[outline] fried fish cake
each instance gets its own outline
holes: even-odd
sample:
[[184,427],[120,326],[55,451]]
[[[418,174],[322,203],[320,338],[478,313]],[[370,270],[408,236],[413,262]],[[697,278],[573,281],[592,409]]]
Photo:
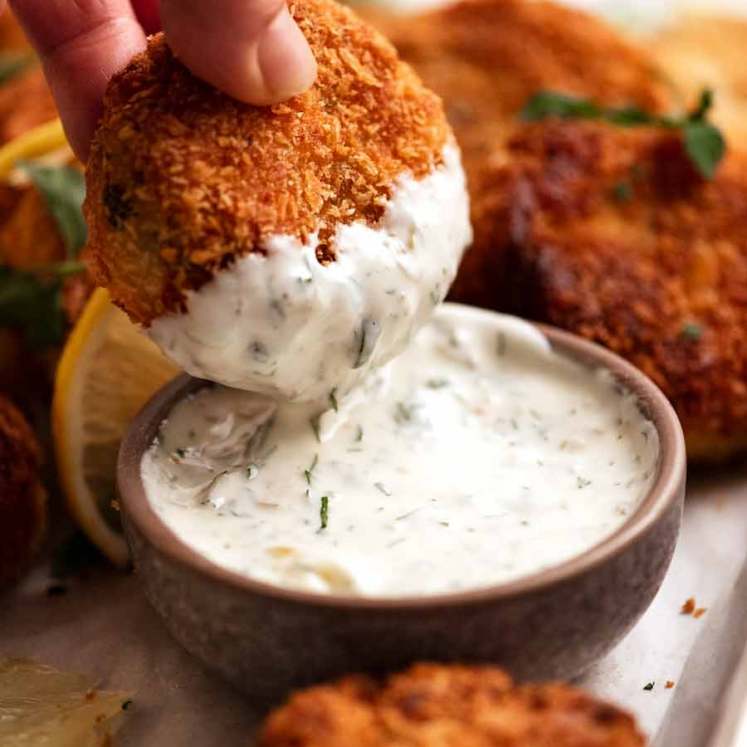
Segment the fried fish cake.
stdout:
[[459,154],[438,97],[427,89],[383,37],[351,11],[329,0],[308,0],[293,7],[294,14],[315,55],[319,74],[312,89],[282,104],[262,108],[239,103],[194,77],[173,55],[161,35],[150,40],[149,48],[111,81],[88,163],[86,213],[90,231],[87,255],[95,277],[176,363],[195,375],[235,387],[301,401],[328,400],[330,391],[341,397],[370,369],[397,354],[445,295],[471,236],[467,194]]
[[443,98],[447,114],[463,152],[465,167],[473,190],[473,176],[501,140],[517,123],[517,116],[530,97],[542,90],[555,90],[593,98],[609,105],[636,105],[651,111],[669,108],[670,92],[652,59],[643,48],[628,40],[597,17],[550,2],[525,0],[463,0],[438,10],[415,15],[399,15],[369,10],[369,17],[395,45],[403,59],[412,64],[425,83]]
[[33,432],[23,416],[8,399],[0,394],[0,587],[15,581],[26,568],[38,549],[46,528],[46,496],[38,476],[41,458],[41,449]]
[[597,701],[579,690],[563,684],[514,685],[508,675],[494,668],[451,665],[418,664],[381,682],[362,676],[351,676],[334,683],[310,688],[293,695],[287,704],[268,716],[259,741],[261,747],[468,747],[631,747],[645,744],[633,718],[613,706]]
[[648,374],[671,400],[685,428],[689,456],[695,460],[719,460],[747,447],[747,156],[731,151],[711,182],[697,174],[676,132],[650,128],[631,130],[596,123],[551,121],[527,126],[509,140],[505,153],[484,169],[474,208],[480,226],[463,280],[454,290],[461,300],[521,315],[565,328],[614,350]]

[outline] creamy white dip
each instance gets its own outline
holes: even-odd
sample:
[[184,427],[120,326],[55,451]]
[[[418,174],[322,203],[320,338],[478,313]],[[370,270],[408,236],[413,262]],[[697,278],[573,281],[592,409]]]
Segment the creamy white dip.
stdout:
[[334,386],[341,395],[359,383],[370,369],[382,365],[400,353],[446,295],[464,250],[471,240],[468,198],[458,148],[447,144],[440,164],[420,180],[404,173],[396,182],[379,225],[370,226],[360,221],[338,227],[331,241],[337,260],[323,266],[316,258],[317,240],[313,235],[305,244],[290,236],[274,235],[264,243],[265,254],[249,254],[215,275],[209,283],[187,297],[188,313],[168,314],[152,322],[147,333],[175,363],[197,377],[287,400],[323,401]]
[[318,405],[278,403],[256,394],[210,385],[176,405],[141,464],[147,497],[160,518],[185,542],[217,564],[272,584],[315,591],[375,596],[420,595],[477,588],[514,579],[578,555],[620,527],[646,494],[655,476],[660,453],[655,428],[639,411],[632,395],[619,391],[608,374],[587,369],[551,351],[544,337],[525,321],[446,303],[405,352],[381,370],[372,372],[363,385],[345,400],[328,390],[328,410],[322,413]]

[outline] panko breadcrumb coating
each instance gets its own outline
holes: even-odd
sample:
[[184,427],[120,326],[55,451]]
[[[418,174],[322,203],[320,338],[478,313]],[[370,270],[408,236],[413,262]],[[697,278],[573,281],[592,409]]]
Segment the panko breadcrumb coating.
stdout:
[[572,687],[558,683],[516,686],[504,672],[493,668],[451,665],[419,664],[382,682],[363,676],[350,676],[332,684],[316,686],[294,694],[287,703],[268,716],[259,740],[259,747],[639,747],[645,743],[631,716]]
[[27,567],[40,545],[46,526],[46,496],[39,480],[41,450],[33,432],[23,416],[9,400],[0,394],[0,587],[15,581]]
[[437,10],[415,15],[385,13],[379,10],[366,11],[366,15],[393,43],[404,60],[412,64],[425,83],[443,98],[447,114],[461,148],[471,190],[474,189],[473,177],[501,141],[518,123],[518,114],[529,99],[540,90],[556,90],[593,98],[609,105],[633,104],[651,110],[668,109],[670,92],[649,54],[595,16],[542,0],[463,0]]
[[263,252],[263,238],[281,233],[303,239],[317,231],[321,241],[317,254],[321,262],[334,260],[334,248],[325,244],[337,225],[361,220],[373,226],[381,217],[396,177],[406,171],[419,178],[437,166],[450,133],[437,97],[425,89],[411,69],[399,61],[393,47],[351,11],[329,0],[306,0],[290,7],[318,62],[318,81],[308,92],[276,106],[258,107],[239,103],[195,78],[173,55],[161,34],[151,39],[147,50],[111,81],[89,160],[85,211],[90,231],[87,255],[96,281],[109,289],[115,301],[144,326],[167,312],[186,311],[185,291],[197,289],[244,254]]
[[657,129],[627,129],[595,123],[550,121],[525,127],[510,140],[503,156],[487,166],[473,206],[480,226],[471,255],[473,283],[462,286],[463,298],[490,308],[513,312],[567,329],[602,344],[631,361],[657,383],[672,402],[682,422],[691,460],[719,460],[747,447],[747,156],[731,151],[712,182],[701,179],[684,151],[679,134]]

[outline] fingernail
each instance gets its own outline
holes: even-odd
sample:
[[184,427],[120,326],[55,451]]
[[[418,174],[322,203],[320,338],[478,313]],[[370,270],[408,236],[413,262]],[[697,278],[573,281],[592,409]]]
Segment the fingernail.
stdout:
[[259,40],[257,50],[259,68],[265,85],[270,95],[279,100],[298,94],[308,89],[313,83],[316,77],[316,63],[306,39],[285,7],[267,27]]

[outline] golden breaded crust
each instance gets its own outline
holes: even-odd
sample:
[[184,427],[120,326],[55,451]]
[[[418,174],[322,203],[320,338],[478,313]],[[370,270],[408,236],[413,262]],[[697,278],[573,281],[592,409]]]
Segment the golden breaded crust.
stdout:
[[744,63],[745,50],[747,46],[747,20],[736,18],[693,14],[666,28],[651,41],[651,48],[658,65],[681,93],[690,101],[696,101],[702,89],[708,87],[715,91],[715,108],[711,118],[723,128],[730,140],[736,144],[747,141],[747,67]]
[[594,16],[549,2],[524,0],[465,0],[438,10],[412,16],[370,11],[366,14],[393,42],[403,59],[412,64],[425,83],[443,98],[447,114],[463,152],[465,166],[470,179],[503,136],[517,124],[517,115],[531,96],[543,89],[557,90],[594,98],[611,105],[635,104],[647,109],[656,110],[669,107],[669,92],[648,53]]
[[0,395],[0,587],[15,580],[26,567],[38,548],[44,533],[46,522],[46,498],[38,478],[41,456],[41,450],[34,434],[23,416],[9,400]]
[[527,126],[510,140],[503,156],[485,169],[474,207],[479,227],[467,270],[454,293],[460,300],[519,314],[566,328],[616,351],[650,376],[670,399],[683,422],[691,459],[721,458],[744,446],[747,439],[747,156],[731,151],[713,181],[706,182],[694,171],[677,134],[655,129],[630,130],[594,123],[554,121]]
[[90,231],[88,256],[95,278],[134,319],[145,324],[165,312],[184,308],[184,291],[199,288],[217,271],[245,253],[262,251],[263,238],[274,233],[305,237],[318,230],[321,241],[319,261],[333,260],[333,249],[324,243],[338,224],[362,220],[374,225],[381,216],[396,177],[406,171],[421,177],[437,164],[450,132],[437,97],[425,89],[410,68],[399,61],[391,44],[349,10],[330,0],[305,0],[290,8],[316,55],[319,73],[313,89],[283,104],[270,107],[255,107],[239,103],[193,77],[174,57],[161,35],[151,39],[145,52],[110,82],[88,167],[86,213]]
[[348,677],[335,683],[313,687],[292,696],[289,702],[268,717],[259,741],[260,747],[635,747],[645,744],[632,717],[612,706],[598,701],[578,690],[564,684],[514,685],[506,674],[494,668],[428,664],[419,664],[381,682],[360,676]]

